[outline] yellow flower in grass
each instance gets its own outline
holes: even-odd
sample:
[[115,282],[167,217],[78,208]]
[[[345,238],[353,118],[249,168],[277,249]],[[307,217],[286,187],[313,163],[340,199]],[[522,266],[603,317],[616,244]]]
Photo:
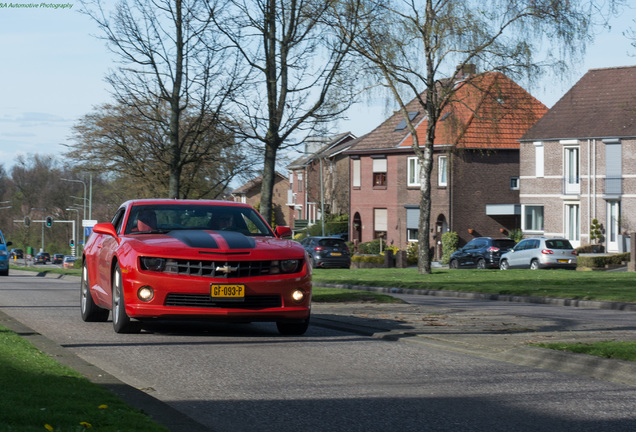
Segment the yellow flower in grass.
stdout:
[[55,430],[54,429],[51,425],[47,424],[44,425],[45,429],[46,429],[51,432]]
[[90,423],[86,422],[80,422],[80,425],[83,426],[88,429],[88,428],[92,428],[92,425]]
[[101,404],[103,405],[98,406],[98,409],[107,409],[108,407],[109,406],[105,404]]

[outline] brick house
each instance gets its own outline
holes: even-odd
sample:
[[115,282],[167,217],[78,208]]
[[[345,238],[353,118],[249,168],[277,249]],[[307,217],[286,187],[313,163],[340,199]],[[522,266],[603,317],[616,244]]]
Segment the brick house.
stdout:
[[331,137],[310,137],[305,140],[305,153],[300,157],[287,166],[289,177],[289,188],[287,201],[288,209],[288,220],[293,222],[294,228],[302,228],[308,224],[312,224],[321,219],[321,207],[328,214],[346,214],[349,209],[349,159],[342,153],[349,148],[356,137],[352,133],[347,132]]
[[[289,182],[287,177],[276,171],[276,177],[274,183],[272,205],[274,213],[274,223],[278,226],[289,226],[290,222],[287,212],[287,192],[289,189]],[[258,176],[232,191],[231,194],[233,201],[246,203],[254,207],[259,206],[261,199],[261,192],[262,176]]]
[[520,196],[522,211],[522,227],[525,234],[567,237],[575,247],[590,243],[590,226],[593,219],[597,218],[603,228],[603,244],[608,252],[623,251],[622,231],[636,231],[636,85],[636,66],[589,70],[521,139]]
[[[477,236],[500,236],[520,225],[518,186],[519,170],[519,139],[547,110],[545,106],[504,75],[496,72],[478,75],[468,73],[458,78],[455,100],[440,116],[434,150],[434,164],[431,179],[431,228],[429,243],[434,249],[434,259],[441,259],[441,236],[445,231],[456,231],[460,238],[460,246]],[[420,206],[419,166],[411,146],[412,140],[401,113],[397,112],[377,128],[354,143],[347,152],[351,162],[350,228],[351,238],[362,243],[382,236],[388,243],[405,249],[409,242],[417,241]],[[420,136],[420,143],[424,142],[426,119],[418,102],[416,98],[406,106]]]

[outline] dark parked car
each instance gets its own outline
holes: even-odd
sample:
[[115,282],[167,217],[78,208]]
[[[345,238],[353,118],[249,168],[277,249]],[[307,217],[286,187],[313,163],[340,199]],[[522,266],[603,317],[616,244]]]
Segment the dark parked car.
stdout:
[[13,258],[20,259],[24,258],[24,253],[22,249],[11,249],[10,253],[10,257]]
[[528,238],[521,241],[510,251],[501,256],[500,269],[505,270],[512,268],[529,268],[534,270],[542,268],[557,268],[576,269],[577,265],[577,253],[568,240],[564,238],[555,238],[538,237],[534,238]]
[[342,239],[334,237],[308,237],[300,242],[309,256],[313,267],[338,267],[349,268],[351,261],[350,252],[346,244]]
[[62,264],[64,260],[64,255],[62,254],[55,254],[53,255],[52,264]]
[[50,254],[47,252],[39,252],[41,253],[37,253],[34,259],[34,264],[39,264],[37,263],[45,264],[51,261]]
[[480,237],[472,240],[463,247],[451,255],[449,263],[450,268],[456,269],[461,268],[476,268],[480,269],[491,268],[498,268],[501,255],[514,247],[516,242],[509,238],[502,238]]

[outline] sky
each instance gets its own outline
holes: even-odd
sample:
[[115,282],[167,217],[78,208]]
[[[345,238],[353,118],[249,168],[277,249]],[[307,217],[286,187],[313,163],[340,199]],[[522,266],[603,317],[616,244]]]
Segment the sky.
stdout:
[[[109,87],[104,80],[106,73],[115,67],[114,57],[107,49],[104,41],[96,38],[99,33],[97,26],[89,17],[79,13],[80,4],[76,1],[45,0],[44,4],[32,0],[0,1],[0,164],[8,171],[19,155],[38,154],[62,155],[66,152],[73,125],[95,107],[110,101]],[[628,28],[636,29],[636,9],[626,9],[620,17],[612,21],[612,29],[598,34],[580,64],[572,64],[566,79],[548,79],[527,90],[548,107],[553,106],[589,69],[636,65],[636,50],[622,33]],[[380,97],[354,105],[348,112],[348,120],[339,121],[337,132],[350,132],[359,137],[371,131],[391,114],[391,104]],[[17,3],[27,7],[10,7]]]

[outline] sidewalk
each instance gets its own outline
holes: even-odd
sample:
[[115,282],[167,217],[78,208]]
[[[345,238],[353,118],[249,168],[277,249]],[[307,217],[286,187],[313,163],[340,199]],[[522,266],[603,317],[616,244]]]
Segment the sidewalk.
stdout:
[[591,329],[581,325],[573,327],[570,323],[566,329],[559,323],[551,320],[476,311],[441,310],[436,306],[418,306],[407,304],[338,304],[314,303],[312,307],[312,325],[341,330],[388,340],[419,344],[429,348],[450,351],[527,366],[590,377],[632,386],[636,386],[636,363],[618,360],[604,359],[582,354],[569,353],[529,346],[534,343],[567,342],[587,343],[610,340],[619,341],[636,341],[636,327],[628,329],[618,328]]

